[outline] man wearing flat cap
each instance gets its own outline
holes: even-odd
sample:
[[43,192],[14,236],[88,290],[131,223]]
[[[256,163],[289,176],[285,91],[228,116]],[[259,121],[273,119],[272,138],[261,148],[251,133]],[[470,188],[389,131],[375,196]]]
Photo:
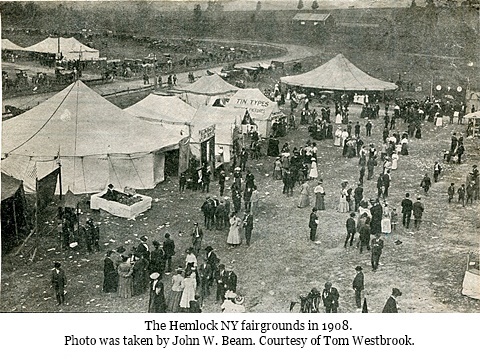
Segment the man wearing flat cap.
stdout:
[[382,313],[398,313],[397,301],[397,297],[401,296],[402,292],[398,289],[393,287],[391,296],[388,298],[384,307]]
[[357,266],[355,269],[356,271],[356,275],[353,281],[352,285],[355,292],[355,299],[357,308],[361,308],[362,303],[361,298],[361,293],[364,289],[364,274],[362,270],[363,270],[361,266]]

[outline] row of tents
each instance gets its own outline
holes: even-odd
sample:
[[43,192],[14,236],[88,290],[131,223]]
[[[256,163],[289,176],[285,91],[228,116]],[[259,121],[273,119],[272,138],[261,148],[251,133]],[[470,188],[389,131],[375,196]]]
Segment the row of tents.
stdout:
[[[227,93],[220,88],[227,83],[216,74],[199,79],[194,85],[199,89],[203,82],[207,85],[205,90],[190,91],[188,86],[183,93],[204,98],[194,107],[176,96],[165,96],[151,94],[139,102],[123,110],[117,107],[80,81],[75,82],[46,101],[26,112],[3,122],[2,135],[2,171],[24,182],[25,191],[34,192],[36,178],[41,178],[52,172],[61,162],[62,172],[62,192],[89,193],[102,191],[110,182],[119,188],[130,187],[140,189],[150,189],[164,180],[166,171],[173,175],[187,168],[190,154],[209,162],[213,158],[217,166],[231,161],[236,141],[241,143],[244,134],[250,130],[249,126],[256,128],[261,136],[266,137],[272,120],[281,114],[276,103],[271,101],[257,89],[238,89],[230,86]],[[223,99],[227,94],[230,99],[224,107],[211,106],[212,102]],[[168,170],[167,163],[176,158],[176,168]],[[207,146],[214,137],[214,146]],[[182,151],[189,152],[185,157]],[[256,121],[262,126],[255,126]],[[204,151],[209,153],[202,157]]]
[[[35,179],[52,172],[61,161],[63,192],[70,190],[75,193],[89,193],[102,191],[110,182],[119,188],[130,187],[140,189],[150,189],[164,180],[165,175],[175,175],[187,169],[191,154],[202,162],[218,165],[230,162],[232,154],[245,143],[247,133],[254,127],[263,138],[269,137],[272,122],[286,116],[280,110],[277,103],[270,100],[259,89],[240,89],[224,81],[220,76],[214,74],[203,77],[179,90],[177,96],[163,96],[151,94],[141,101],[124,110],[115,106],[80,81],[75,82],[43,103],[24,113],[3,122],[2,137],[2,170],[15,178],[22,180],[27,191],[35,191]],[[302,87],[306,90],[313,88],[359,91],[392,90],[397,87],[393,84],[375,79],[361,71],[340,54],[325,64],[308,73],[295,76],[282,77],[281,82],[287,85]],[[173,168],[168,167],[173,161]]]
[[64,60],[84,60],[82,61],[98,60],[100,56],[99,50],[87,46],[73,37],[68,38],[60,37],[57,38],[49,37],[37,43],[24,48],[7,39],[2,39],[1,44],[2,52],[19,52],[34,53],[54,56],[61,53]]

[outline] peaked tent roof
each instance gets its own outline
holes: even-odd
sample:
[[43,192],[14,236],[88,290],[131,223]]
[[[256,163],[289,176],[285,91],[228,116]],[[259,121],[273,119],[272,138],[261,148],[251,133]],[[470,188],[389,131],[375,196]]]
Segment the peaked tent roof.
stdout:
[[1,42],[1,49],[4,50],[21,50],[21,51],[25,50],[25,49],[17,45],[11,41],[7,39],[2,39]]
[[470,113],[464,116],[465,119],[476,118],[480,118],[480,111],[475,111],[477,112]]
[[163,120],[169,122],[174,122],[183,123],[190,122],[195,114],[196,109],[175,96],[162,96],[153,94],[149,94],[146,98],[125,109],[126,112],[133,116],[159,120]]
[[372,77],[359,69],[341,54],[338,54],[328,62],[308,72],[299,75],[282,77],[281,82],[288,85],[329,90],[372,91],[394,90],[398,87],[392,83],[383,81]]
[[235,92],[239,89],[224,80],[217,74],[212,74],[214,75],[204,76],[195,82],[179,90],[185,92],[211,96],[225,94]]
[[[95,49],[89,47],[83,44],[79,41],[73,37],[67,38],[60,37],[60,51],[64,56],[68,58],[68,53],[72,57],[78,58],[81,54],[84,58],[99,57],[99,51]],[[42,53],[56,54],[58,51],[58,38],[47,37],[48,38],[36,44],[30,46],[24,49],[27,51]],[[85,52],[89,55],[84,55]]]
[[233,141],[232,137],[233,133],[233,128],[236,126],[240,126],[247,110],[244,109],[230,108],[223,107],[201,106],[196,112],[192,120],[192,124],[194,127],[194,133],[196,133],[198,128],[204,128],[210,125],[215,125],[215,143],[218,145],[232,145]]
[[22,184],[22,181],[19,180],[2,172],[1,173],[1,201],[3,201],[14,196],[17,191]]
[[242,108],[247,109],[251,117],[255,119],[258,118],[262,119],[267,118],[273,113],[279,113],[280,111],[277,103],[269,99],[257,88],[247,88],[238,90],[235,95],[232,96],[226,106],[236,108]]
[[178,143],[182,137],[178,131],[168,131],[162,125],[144,121],[132,116],[114,105],[79,80],[41,104],[26,112],[3,122],[2,135],[2,155],[7,154],[34,157],[53,158],[60,152],[61,157],[79,157],[96,155],[146,153],[164,148]]

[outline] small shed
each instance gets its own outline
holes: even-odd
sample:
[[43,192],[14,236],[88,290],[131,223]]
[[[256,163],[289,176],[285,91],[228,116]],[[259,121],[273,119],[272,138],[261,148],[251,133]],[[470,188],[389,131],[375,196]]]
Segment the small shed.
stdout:
[[333,26],[334,22],[333,18],[330,13],[297,13],[293,19],[293,24],[297,29],[306,28],[312,29],[313,28],[325,28],[328,26]]

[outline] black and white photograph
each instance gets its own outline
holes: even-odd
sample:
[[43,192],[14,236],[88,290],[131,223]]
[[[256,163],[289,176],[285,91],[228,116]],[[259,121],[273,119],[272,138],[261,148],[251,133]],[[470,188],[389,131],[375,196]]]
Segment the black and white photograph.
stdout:
[[192,319],[200,313],[384,313],[480,313],[480,0],[457,0],[168,0],[156,1],[0,1],[2,93],[1,162],[1,313],[190,313]]

